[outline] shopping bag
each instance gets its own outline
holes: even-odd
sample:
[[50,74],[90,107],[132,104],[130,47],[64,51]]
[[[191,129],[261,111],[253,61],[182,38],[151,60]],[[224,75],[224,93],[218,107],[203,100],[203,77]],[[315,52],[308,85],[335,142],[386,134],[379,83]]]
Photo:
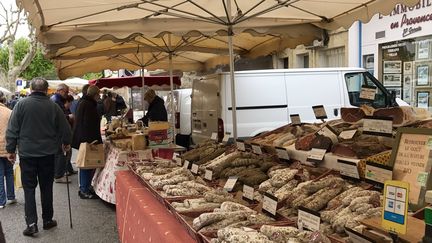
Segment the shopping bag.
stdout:
[[104,148],[103,144],[96,144],[97,141],[95,141],[91,143],[81,143],[78,152],[77,161],[76,159],[76,164],[78,168],[87,169],[101,168],[105,166],[105,157]]
[[20,167],[18,163],[14,168],[14,184],[15,188],[22,188],[21,173]]

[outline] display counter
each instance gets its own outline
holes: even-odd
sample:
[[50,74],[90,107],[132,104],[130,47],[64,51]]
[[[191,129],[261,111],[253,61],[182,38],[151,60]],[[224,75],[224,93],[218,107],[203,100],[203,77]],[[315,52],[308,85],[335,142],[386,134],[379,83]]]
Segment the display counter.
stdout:
[[119,238],[122,243],[133,242],[168,242],[173,243],[196,242],[188,234],[184,227],[178,222],[172,213],[154,197],[150,190],[143,185],[131,171],[118,171],[115,186],[117,192],[116,195],[117,202],[116,207],[117,223]]

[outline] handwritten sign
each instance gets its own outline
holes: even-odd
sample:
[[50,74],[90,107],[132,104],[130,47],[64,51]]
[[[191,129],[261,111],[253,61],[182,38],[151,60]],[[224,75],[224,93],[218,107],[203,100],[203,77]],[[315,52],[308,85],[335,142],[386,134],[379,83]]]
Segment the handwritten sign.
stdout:
[[230,192],[232,191],[238,179],[238,177],[234,176],[230,176],[232,177],[229,177],[225,184],[223,188],[227,191]]
[[218,134],[214,132],[213,132],[211,136],[211,140],[216,141],[217,141],[218,137]]
[[226,144],[229,140],[230,138],[230,133],[225,133],[225,134],[222,140],[222,143]]
[[238,140],[236,143],[237,147],[238,150],[242,151],[246,151],[246,149],[245,145],[243,141]]
[[173,156],[173,158],[177,166],[182,166],[182,161],[180,157],[179,157],[177,153],[174,153]]
[[339,135],[340,138],[345,140],[349,140],[352,139],[357,132],[357,129],[353,129],[355,130],[348,130],[342,131]]
[[333,144],[337,144],[338,142],[338,133],[332,128],[328,125],[326,125],[317,132],[319,134],[326,137],[330,138]]
[[205,172],[204,178],[209,181],[212,181],[213,171],[208,169],[206,169]]
[[294,125],[301,125],[301,121],[300,116],[299,114],[291,114],[290,117],[291,123]]
[[393,122],[392,118],[384,117],[368,117],[363,119],[363,134],[375,135],[380,136],[385,136],[392,137],[393,129]]
[[188,169],[190,164],[191,163],[187,160],[185,160],[183,166],[183,168]]
[[195,164],[194,162],[191,167],[191,172],[196,175],[197,174],[198,174],[199,169],[199,165]]
[[372,182],[370,183],[376,184],[376,183],[384,185],[385,180],[392,180],[393,175],[392,170],[392,168],[387,166],[367,161],[366,160],[365,178],[366,180]]
[[358,167],[358,164],[359,160],[351,161],[352,160],[342,159],[338,159],[339,170],[341,175],[344,176],[356,179],[360,179]]
[[362,86],[359,98],[361,99],[370,100],[375,100],[376,88],[374,87]]
[[305,228],[312,231],[319,231],[320,225],[320,214],[317,212],[309,209],[302,206],[301,205],[298,209],[298,224],[299,228]]
[[309,153],[307,159],[307,161],[312,162],[322,162],[326,153],[326,150],[324,149],[312,148],[312,149]]
[[254,188],[245,184],[243,186],[243,197],[250,200],[254,200]]
[[263,199],[263,203],[262,210],[273,216],[276,216],[277,211],[277,207],[278,199],[274,196],[268,193],[265,193]]
[[252,144],[252,150],[254,153],[259,155],[262,154],[262,150],[260,146],[261,145],[256,144]]
[[323,105],[316,105],[318,106],[313,106],[312,108],[315,115],[316,119],[327,119],[327,115],[325,109]]
[[276,152],[279,159],[287,160],[291,160],[290,159],[287,149],[286,149],[282,147],[275,147]]
[[428,179],[428,173],[431,169],[430,157],[430,150],[428,143],[432,136],[425,134],[416,134],[402,133],[400,135],[399,144],[396,151],[392,151],[396,154],[394,155],[393,179],[401,181],[406,181],[411,183],[410,188],[409,199],[410,203],[416,204],[420,204],[419,200],[424,197],[426,183]]

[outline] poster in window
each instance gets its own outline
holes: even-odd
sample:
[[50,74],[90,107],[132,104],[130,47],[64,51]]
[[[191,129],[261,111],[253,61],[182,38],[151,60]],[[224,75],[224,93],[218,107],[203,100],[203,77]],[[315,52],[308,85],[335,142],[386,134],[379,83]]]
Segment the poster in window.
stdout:
[[410,88],[404,88],[403,91],[403,100],[409,104],[411,103],[412,97],[412,89]]
[[402,91],[400,87],[387,87],[387,90],[391,93],[393,91],[394,91],[397,98],[402,98],[401,95],[401,91]]
[[384,86],[400,86],[402,85],[401,74],[384,74],[383,77],[383,82]]
[[426,86],[429,84],[429,80],[428,75],[429,77],[429,69],[428,65],[420,65],[422,66],[417,66],[417,86]]
[[374,55],[365,55],[364,58],[364,67],[367,69],[373,69],[374,67]]
[[417,58],[420,59],[427,59],[429,56],[429,41],[419,41],[417,47]]
[[404,75],[403,90],[403,100],[409,103],[410,102],[412,97],[411,98],[412,86],[413,86],[412,81],[412,75],[408,74],[409,75]]
[[404,68],[403,73],[406,74],[412,74],[413,68],[412,69],[413,63],[414,62],[404,62]]
[[429,106],[429,92],[427,91],[421,91],[417,92],[417,107],[422,108],[428,108]]
[[402,61],[384,61],[384,67],[383,72],[386,73],[401,73],[402,69]]

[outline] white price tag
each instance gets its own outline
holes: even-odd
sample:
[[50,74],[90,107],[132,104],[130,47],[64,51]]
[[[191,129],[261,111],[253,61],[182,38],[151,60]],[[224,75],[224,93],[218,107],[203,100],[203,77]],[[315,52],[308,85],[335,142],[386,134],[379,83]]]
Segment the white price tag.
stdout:
[[353,138],[357,131],[355,128],[354,130],[350,130],[342,131],[339,135],[340,138],[347,140],[349,140]]
[[286,160],[290,160],[290,159],[287,149],[281,147],[277,147],[275,148],[278,158]]
[[181,158],[177,157],[175,157],[175,161],[177,165],[178,166],[182,166],[182,162]]
[[238,179],[238,177],[234,176],[230,176],[232,177],[229,177],[224,186],[224,190],[228,191],[228,192],[232,191]]
[[327,115],[325,109],[323,105],[316,105],[318,106],[313,106],[312,108],[314,112],[316,119],[327,119]]
[[367,87],[363,86],[361,89],[360,95],[359,98],[362,99],[371,100],[375,100],[376,88],[374,87]]
[[243,187],[243,197],[250,200],[254,200],[254,188],[250,186],[244,184]]
[[363,134],[377,135],[382,136],[392,136],[393,128],[393,121],[392,119],[370,117],[368,118],[364,118],[363,121]]
[[358,168],[358,164],[359,160],[352,160],[342,159],[338,159],[339,170],[341,175],[357,179],[360,179]]
[[217,133],[213,132],[211,136],[211,140],[217,141],[218,137]]
[[308,161],[319,162],[323,161],[324,157],[326,153],[326,150],[322,149],[312,148],[312,150],[310,151],[307,159]]
[[262,150],[260,146],[255,144],[252,144],[252,149],[254,153],[259,155],[262,154]]
[[190,164],[191,163],[187,160],[185,160],[183,166],[183,168],[188,169],[188,168]]
[[298,210],[298,225],[302,225],[302,227],[312,231],[319,231],[320,225],[320,215],[319,213],[300,206]]
[[238,150],[242,151],[246,151],[245,145],[244,142],[240,141],[238,141],[236,142],[237,148]]
[[198,174],[199,169],[199,165],[193,163],[191,167],[191,172],[194,174]]
[[272,195],[267,193],[265,193],[263,199],[263,204],[262,209],[268,213],[274,216],[276,216],[277,210],[278,199]]
[[223,138],[222,141],[222,143],[227,143],[229,141],[230,137],[230,133],[226,133]]
[[206,169],[205,171],[205,175],[204,178],[209,181],[212,181],[212,177],[213,173],[211,170]]
[[368,180],[382,184],[383,184],[388,180],[392,180],[393,176],[393,173],[392,168],[382,165],[369,162],[366,162],[365,177],[366,180]]
[[290,119],[292,124],[295,125],[300,125],[301,123],[300,115],[298,114],[292,114],[291,116],[290,114]]
[[336,132],[329,126],[327,125],[318,131],[318,134],[326,137],[330,138],[334,145],[338,143],[338,136],[337,132]]

